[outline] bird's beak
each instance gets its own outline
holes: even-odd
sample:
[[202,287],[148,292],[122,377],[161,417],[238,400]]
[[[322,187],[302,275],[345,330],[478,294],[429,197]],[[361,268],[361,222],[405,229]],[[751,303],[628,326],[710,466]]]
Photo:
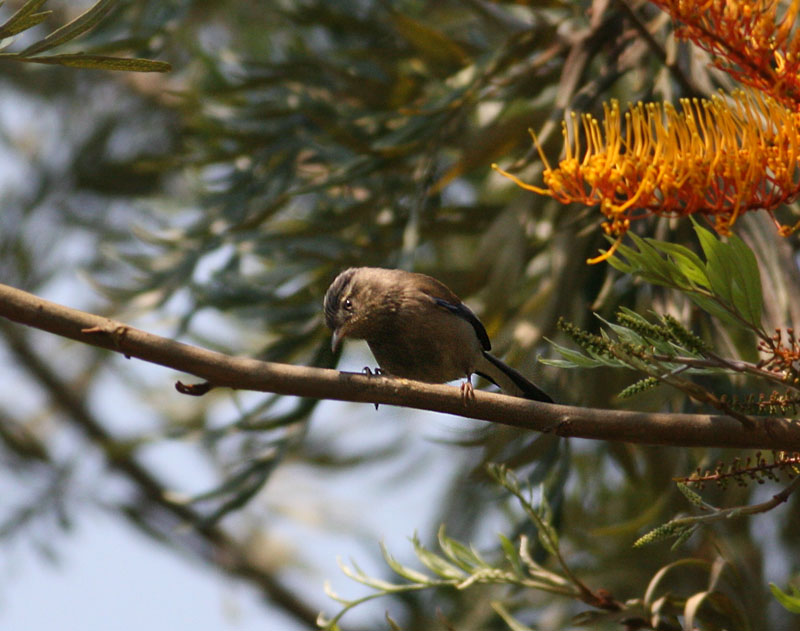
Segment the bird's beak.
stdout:
[[341,328],[334,330],[332,335],[331,350],[335,353],[341,342],[344,335],[341,330]]

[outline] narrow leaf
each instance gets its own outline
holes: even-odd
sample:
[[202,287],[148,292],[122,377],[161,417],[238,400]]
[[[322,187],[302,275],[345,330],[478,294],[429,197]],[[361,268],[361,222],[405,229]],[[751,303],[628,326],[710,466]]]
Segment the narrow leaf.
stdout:
[[791,584],[790,587],[792,594],[788,594],[780,589],[775,583],[769,583],[770,590],[778,602],[786,609],[790,612],[800,614],[800,591]]
[[763,306],[763,297],[761,281],[757,260],[751,249],[737,235],[732,235],[729,239],[729,246],[737,262],[736,271],[736,279],[742,290],[743,296],[741,308],[748,321],[756,327],[760,329]]
[[57,29],[40,41],[35,43],[24,50],[21,54],[27,56],[36,54],[45,51],[72,40],[95,27],[113,7],[117,0],[99,0],[96,4],[67,24]]
[[395,573],[404,578],[415,583],[426,584],[430,581],[430,577],[429,577],[423,573],[403,565],[398,562],[388,550],[383,542],[380,543],[381,552],[386,563]]
[[[705,573],[710,569],[711,565],[708,561],[700,559],[690,558],[683,558],[660,568],[653,576],[648,585],[643,598],[644,603],[652,607],[656,599],[656,595],[662,591],[662,582],[668,574],[674,573],[675,570],[689,567],[702,568]],[[668,589],[664,585],[664,590]]]
[[513,543],[506,536],[501,533],[499,536],[502,549],[506,558],[511,565],[515,573],[520,577],[523,573],[523,566],[517,549]]
[[46,11],[17,17],[17,13],[13,16],[0,27],[0,38],[7,38],[29,29],[39,24],[52,14],[52,11]]
[[502,619],[511,631],[535,631],[535,630],[519,622],[509,613],[501,602],[497,601],[492,601],[491,606]]
[[727,324],[734,326],[743,327],[743,323],[716,301],[710,297],[698,294],[691,293],[687,296],[702,309],[717,319]]
[[653,282],[670,286],[676,285],[673,279],[678,272],[677,268],[670,262],[666,261],[651,244],[633,233],[629,233],[631,238],[634,242],[640,252],[642,268],[639,274]]
[[686,628],[691,629],[695,629],[696,627],[695,619],[698,611],[701,606],[710,596],[712,592],[706,591],[693,594],[690,598],[687,599],[684,609]]
[[447,557],[462,569],[468,572],[472,572],[477,566],[490,567],[485,563],[469,547],[453,539],[446,536],[444,524],[439,528],[438,537],[439,546]]
[[705,265],[701,258],[692,251],[684,246],[678,244],[651,239],[646,239],[652,246],[668,255],[673,261],[680,271],[689,281],[706,289],[710,289],[710,283],[706,274]]
[[416,536],[412,540],[416,555],[425,566],[439,577],[447,579],[463,580],[466,576],[460,569],[424,547]]
[[[38,11],[48,0],[27,0],[9,19],[3,26],[5,26],[17,20],[22,19]],[[0,1],[0,5],[4,4]]]
[[[619,271],[626,274],[631,274],[635,273],[635,266],[633,263],[636,256],[633,250],[629,247],[619,243],[615,254],[605,260],[613,267]],[[623,262],[622,257],[624,257],[627,262]],[[613,242],[613,239],[608,239]]]
[[734,272],[735,264],[725,246],[720,240],[707,229],[695,224],[695,230],[707,260],[706,271],[713,293],[727,303],[732,305],[732,280]]
[[30,62],[79,68],[113,71],[146,72],[171,72],[171,65],[167,62],[138,58],[125,58],[77,53],[79,54],[63,54],[48,56],[27,57],[19,55],[14,55],[18,60]]
[[563,367],[570,367],[593,368],[608,365],[607,363],[587,356],[578,351],[573,350],[560,345],[554,342],[550,342],[556,352],[557,352],[565,359],[561,360],[556,360],[543,358],[538,361],[548,365],[559,365]]
[[639,333],[627,327],[609,322],[597,314],[594,315],[618,336],[621,341],[636,345],[648,345],[648,341],[643,338]]

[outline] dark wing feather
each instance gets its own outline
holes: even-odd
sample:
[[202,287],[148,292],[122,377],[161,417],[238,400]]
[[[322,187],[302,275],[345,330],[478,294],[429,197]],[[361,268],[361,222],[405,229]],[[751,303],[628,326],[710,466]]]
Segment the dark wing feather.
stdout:
[[472,325],[483,349],[486,350],[491,350],[491,344],[487,333],[484,326],[473,312],[464,304],[460,302],[456,304],[443,299],[433,297],[436,304],[446,309],[452,313],[464,319]]

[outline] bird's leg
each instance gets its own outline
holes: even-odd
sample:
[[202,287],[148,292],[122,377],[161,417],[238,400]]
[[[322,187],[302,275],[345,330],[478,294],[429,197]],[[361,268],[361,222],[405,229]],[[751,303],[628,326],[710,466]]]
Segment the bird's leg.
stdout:
[[471,382],[471,374],[469,374],[461,385],[460,389],[462,398],[465,404],[467,404],[475,399],[474,388]]

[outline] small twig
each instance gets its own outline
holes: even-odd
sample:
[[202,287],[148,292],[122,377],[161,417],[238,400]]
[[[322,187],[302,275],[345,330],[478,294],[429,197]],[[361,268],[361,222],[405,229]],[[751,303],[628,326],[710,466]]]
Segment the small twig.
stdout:
[[734,517],[763,513],[768,511],[787,501],[790,495],[797,489],[800,484],[800,475],[792,480],[790,484],[781,491],[768,500],[758,504],[732,507],[721,509],[709,514],[674,519],[669,522],[669,526],[688,526],[711,523],[717,521]]
[[707,359],[659,354],[651,355],[654,360],[665,363],[679,363],[692,368],[712,368],[727,369],[736,372],[749,374],[774,381],[787,386],[781,373],[760,368],[755,364],[739,360],[735,360],[724,358],[710,352]]

